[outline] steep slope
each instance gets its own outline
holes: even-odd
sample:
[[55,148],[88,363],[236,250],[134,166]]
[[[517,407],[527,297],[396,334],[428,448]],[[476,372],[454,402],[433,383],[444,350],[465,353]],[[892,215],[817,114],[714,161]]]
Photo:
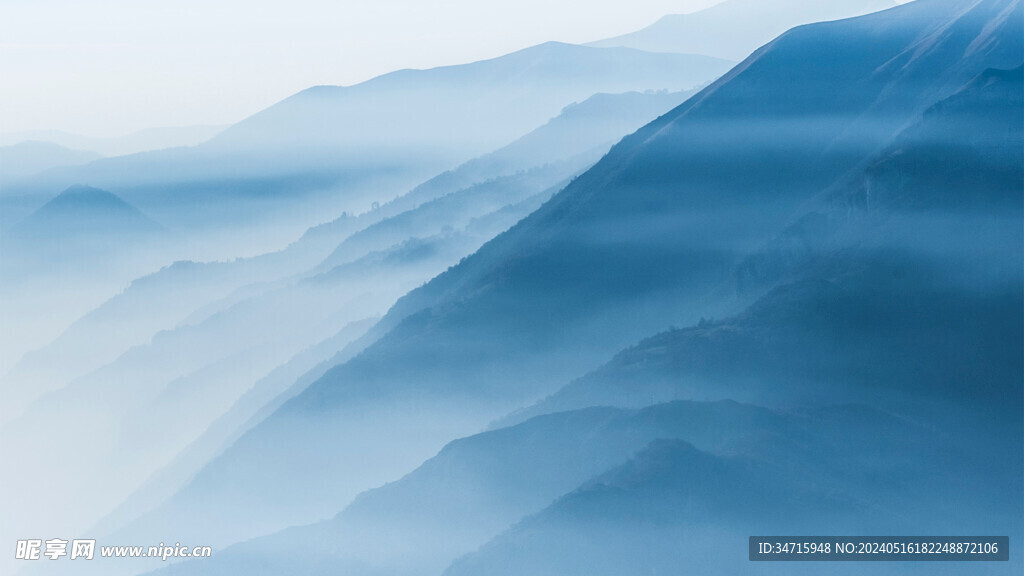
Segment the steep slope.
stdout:
[[[257,523],[279,513],[282,521],[312,520],[343,504],[358,491],[407,470],[450,438],[469,433],[510,409],[546,393],[642,337],[674,323],[688,325],[703,315],[720,316],[744,302],[715,296],[745,255],[784,228],[797,207],[871,156],[936,100],[947,96],[989,66],[1022,60],[1020,3],[995,1],[975,3],[923,1],[862,18],[796,28],[774,41],[710,87],[618,144],[604,159],[525,220],[446,273],[399,301],[380,326],[392,330],[361,354],[329,372],[209,465],[178,498],[176,509],[196,511],[209,528],[226,517],[257,531]],[[256,473],[268,458],[276,463],[273,473]],[[373,466],[352,467],[373,455],[379,459]]]
[[646,28],[624,35],[589,43],[590,46],[605,47],[623,46],[653,52],[704,54],[735,60],[743,59],[756,49],[792,27],[810,23],[853,17],[893,7],[896,3],[891,0],[818,0],[811,2],[795,0],[727,0],[711,7],[689,14],[666,15]]
[[[1024,53],[1015,33],[1022,11],[1013,3],[1012,22],[1000,21],[1003,3],[984,3],[961,16],[956,3],[923,2],[868,17],[801,28],[788,33],[702,93],[620,143],[604,159],[543,208],[458,267],[400,301],[391,314],[392,325],[404,318],[405,325],[321,386],[308,396],[308,406],[333,404],[332,394],[353,395],[372,386],[409,380],[430,381],[435,366],[458,371],[436,375],[450,384],[458,380],[471,389],[473,374],[489,371],[487,394],[522,394],[523,364],[517,361],[515,385],[497,377],[513,355],[541,363],[549,351],[560,356],[550,375],[573,370],[562,361],[612,340],[628,343],[636,327],[688,323],[715,311],[694,304],[725,279],[746,251],[777,232],[798,205],[861,162],[938,98],[949,94],[986,68],[985,61],[1012,61],[1016,66]],[[396,361],[410,351],[437,358],[430,366]],[[985,34],[987,53],[974,50],[962,61],[960,53],[981,35]],[[462,352],[452,344],[465,341],[488,342],[476,345]],[[806,57],[807,53],[830,53],[826,61]],[[935,43],[936,28],[944,39]]]
[[[790,431],[726,450],[772,466],[751,476],[723,473],[723,462],[694,461],[685,447],[656,446],[616,472],[597,478],[453,565],[447,574],[619,573],[625,569],[654,573],[684,565],[699,573],[728,574],[744,571],[745,555],[727,553],[752,534],[1001,532],[1018,541],[1024,529],[1022,418],[1024,279],[1024,233],[1024,67],[1011,70],[987,70],[951,97],[938,103],[866,168],[825,193],[816,203],[819,232],[801,256],[793,259],[790,241],[773,243],[741,268],[757,282],[783,278],[782,283],[737,317],[660,334],[621,354],[601,369],[569,385],[533,409],[505,420],[510,423],[536,414],[594,405],[640,406],[670,398],[740,398],[783,406],[852,400],[897,411],[923,427],[918,438],[871,422],[859,428],[836,413],[830,422],[845,438],[840,451],[810,449]],[[857,504],[839,515],[826,504],[805,505],[822,488]],[[897,467],[906,466],[902,480],[865,471],[865,464],[879,457]],[[777,511],[772,483],[781,471],[791,476],[775,487],[804,500]],[[961,454],[920,455],[916,443],[962,449]],[[1018,573],[1020,558],[979,570],[996,574]],[[936,573],[935,566],[892,566],[891,573]],[[834,466],[845,472],[826,478],[821,472]],[[766,568],[767,573],[791,573],[792,567]],[[853,573],[857,570],[831,567],[825,573]],[[806,230],[807,215],[793,226]]]
[[[813,210],[737,267],[737,283],[744,288],[782,283],[740,316],[659,335],[623,353],[600,370],[568,386],[518,417],[591,405],[633,405],[679,397],[732,397],[767,403],[844,394],[864,400],[874,397],[902,410],[915,410],[916,403],[952,403],[953,415],[966,416],[956,408],[975,407],[987,415],[1011,416],[1016,407],[1002,400],[1019,395],[1021,329],[1015,312],[1024,307],[1019,292],[1023,283],[1020,220],[1024,211],[1024,84],[1020,67],[1012,70],[987,70],[951,97],[936,104],[877,158],[815,201]],[[772,383],[783,377],[789,382],[782,391]],[[817,350],[810,356],[797,350]],[[803,239],[794,250],[793,238]]]

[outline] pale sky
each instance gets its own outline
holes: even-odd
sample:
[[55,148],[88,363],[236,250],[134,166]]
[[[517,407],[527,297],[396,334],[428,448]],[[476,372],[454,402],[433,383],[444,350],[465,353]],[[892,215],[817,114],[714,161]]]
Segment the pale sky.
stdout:
[[549,40],[586,42],[643,28],[664,14],[692,12],[718,0],[358,0],[0,0],[0,133],[39,129],[61,130],[92,136],[117,136],[148,127],[233,123],[308,86],[323,84],[349,85],[395,69],[457,64],[492,57]]

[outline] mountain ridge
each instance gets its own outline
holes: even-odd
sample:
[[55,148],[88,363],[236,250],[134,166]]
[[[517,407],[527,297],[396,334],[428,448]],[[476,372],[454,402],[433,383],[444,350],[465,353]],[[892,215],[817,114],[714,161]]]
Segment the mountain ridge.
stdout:
[[[315,470],[325,478],[352,479],[346,460],[363,458],[368,446],[329,442],[332,457],[291,450],[295,430],[302,430],[303,445],[327,438],[368,437],[381,446],[403,445],[410,459],[403,465],[389,458],[396,470],[407,469],[455,435],[465,434],[594,368],[614,352],[672,324],[692,325],[702,316],[730,317],[761,294],[721,297],[716,293],[751,249],[777,235],[804,204],[841,177],[870,159],[925,109],[989,67],[1021,63],[1021,42],[1009,28],[1022,20],[1019,3],[987,0],[976,3],[923,1],[855,19],[798,27],[772,42],[728,74],[674,110],[622,140],[605,157],[537,211],[428,284],[402,298],[389,312],[393,328],[355,358],[330,370],[207,467],[181,497],[193,507],[217,500],[236,475],[274,452],[285,470]],[[341,506],[357,488],[322,482],[317,475],[285,476],[269,478],[249,495],[270,491],[286,495],[275,505],[295,523],[332,501]],[[1009,8],[1012,19],[997,30],[1000,41],[960,58],[995,15]],[[878,68],[912,48],[927,46],[935,50],[897,71]],[[938,45],[930,41],[939,29],[951,30]],[[230,495],[239,507],[246,497],[235,489]]]
[[788,29],[802,24],[847,18],[896,6],[895,2],[888,0],[870,0],[854,3],[827,0],[814,2],[728,0],[699,11],[687,14],[671,14],[664,16],[649,26],[634,32],[586,44],[600,47],[623,46],[656,52],[699,53],[737,60],[744,58],[760,46]]

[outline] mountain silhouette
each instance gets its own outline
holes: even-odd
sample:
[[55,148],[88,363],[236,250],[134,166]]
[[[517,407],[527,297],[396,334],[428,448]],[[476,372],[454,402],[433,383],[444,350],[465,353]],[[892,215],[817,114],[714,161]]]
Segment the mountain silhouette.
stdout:
[[[737,294],[725,290],[746,258],[784,231],[807,204],[875,161],[893,140],[937,102],[953,95],[988,68],[1014,68],[1023,60],[1019,2],[923,0],[877,14],[795,28],[768,44],[709,87],[617,144],[610,153],[534,213],[447,272],[400,300],[379,325],[390,331],[356,357],[326,373],[206,467],[177,498],[181,508],[256,522],[257,501],[261,522],[279,512],[282,524],[314,519],[325,507],[344,505],[356,492],[409,469],[451,438],[474,431],[509,410],[547,395],[565,382],[601,364],[615,352],[671,325],[695,325],[701,316],[732,317],[773,287]],[[359,481],[353,464],[386,447],[395,447],[366,480]],[[274,472],[235,480],[269,459],[275,462]],[[876,276],[872,263],[862,277],[866,283]],[[837,266],[857,267],[855,258]]]
[[298,146],[308,148],[317,144],[337,146],[406,146],[428,144],[478,155],[514,140],[557,114],[563,107],[599,92],[612,93],[652,89],[680,90],[693,88],[727,71],[730,61],[704,56],[656,54],[625,48],[593,48],[555,42],[549,42],[490,60],[426,70],[399,70],[351,87],[321,86],[308,89],[225,130],[211,141],[211,146]]

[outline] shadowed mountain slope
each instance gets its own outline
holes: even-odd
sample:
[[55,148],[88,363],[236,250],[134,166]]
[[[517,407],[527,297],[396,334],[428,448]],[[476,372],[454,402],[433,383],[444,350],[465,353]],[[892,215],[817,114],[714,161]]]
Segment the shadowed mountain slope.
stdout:
[[[259,505],[263,519],[271,506],[295,522],[315,518],[332,505],[340,506],[366,485],[354,480],[351,465],[386,451],[374,468],[382,479],[405,471],[452,437],[469,433],[511,408],[548,393],[559,384],[595,366],[616,351],[673,323],[689,325],[702,316],[722,316],[759,295],[720,294],[743,259],[786,227],[800,207],[855,168],[860,169],[936,101],[948,97],[988,67],[1016,67],[1022,59],[1021,4],[1007,1],[959,2],[931,0],[864,17],[796,28],[772,42],[707,89],[616,145],[608,155],[540,209],[457,266],[399,301],[381,326],[392,330],[360,355],[330,371],[214,461],[178,497],[178,511],[194,511],[209,519],[220,514],[241,520]],[[273,474],[255,474],[268,458],[277,463]]]

